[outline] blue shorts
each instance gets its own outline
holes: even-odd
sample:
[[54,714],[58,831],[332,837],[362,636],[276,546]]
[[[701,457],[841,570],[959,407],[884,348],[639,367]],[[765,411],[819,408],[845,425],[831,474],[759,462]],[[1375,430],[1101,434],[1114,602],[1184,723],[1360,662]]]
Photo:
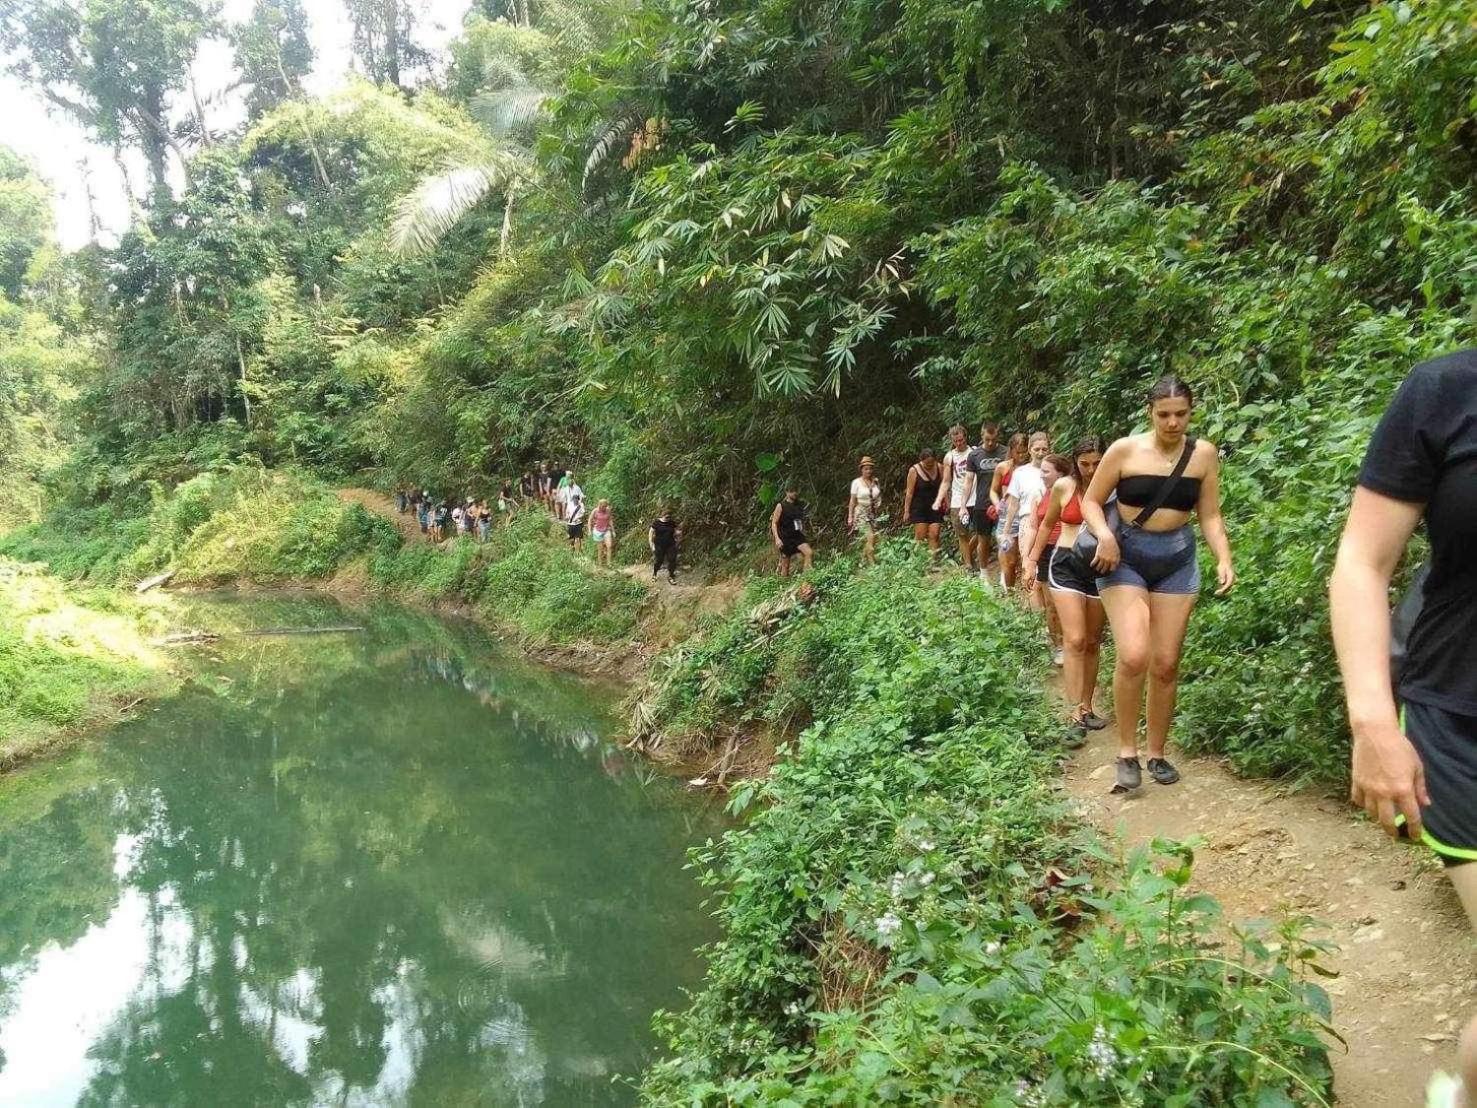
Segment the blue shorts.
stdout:
[[1133,586],[1152,593],[1186,595],[1198,594],[1200,587],[1200,575],[1193,529],[1187,524],[1173,531],[1155,532],[1125,527],[1119,532],[1120,563],[1109,575],[1097,577],[1098,592],[1116,586]]

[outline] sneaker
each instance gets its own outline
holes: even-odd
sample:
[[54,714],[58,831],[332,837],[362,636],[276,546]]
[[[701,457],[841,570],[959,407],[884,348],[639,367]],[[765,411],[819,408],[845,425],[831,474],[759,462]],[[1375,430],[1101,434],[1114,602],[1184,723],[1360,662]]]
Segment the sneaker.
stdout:
[[1432,1074],[1426,1090],[1426,1108],[1454,1108],[1461,1103],[1462,1082],[1455,1076],[1441,1071],[1437,1071]]
[[1052,659],[1054,665],[1058,667],[1064,666],[1064,653],[1063,648],[1058,647],[1053,650]]
[[1156,782],[1162,785],[1170,785],[1180,781],[1180,773],[1164,758],[1149,758],[1147,765],[1150,774]]
[[1142,783],[1142,768],[1137,757],[1132,758],[1118,757],[1116,765],[1116,790],[1127,791],[1138,789]]
[[1100,716],[1093,711],[1089,711],[1081,717],[1081,722],[1088,730],[1095,731],[1101,730],[1107,727],[1109,722],[1106,718]]
[[1077,749],[1084,745],[1087,739],[1088,730],[1080,720],[1071,720],[1068,724],[1068,730],[1063,742],[1068,749]]

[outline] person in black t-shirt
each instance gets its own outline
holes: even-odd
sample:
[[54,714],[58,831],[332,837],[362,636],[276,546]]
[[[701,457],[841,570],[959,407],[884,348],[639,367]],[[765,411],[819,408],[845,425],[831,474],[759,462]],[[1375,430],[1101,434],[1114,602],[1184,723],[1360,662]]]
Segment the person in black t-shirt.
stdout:
[[803,571],[810,571],[812,563],[813,551],[807,537],[808,506],[799,499],[798,490],[790,486],[775,508],[771,518],[771,535],[779,554],[779,574],[783,577],[790,576],[792,559],[798,554],[802,557]]
[[661,514],[654,520],[649,529],[648,536],[649,545],[653,555],[652,577],[654,581],[660,569],[666,564],[669,582],[675,583],[678,564],[679,548],[682,532],[679,524],[672,517],[669,509],[664,508]]
[[[1358,480],[1330,584],[1333,635],[1343,679],[1353,743],[1351,797],[1389,832],[1421,840],[1439,855],[1472,925],[1477,929],[1477,864],[1477,798],[1477,639],[1471,630],[1477,606],[1477,350],[1467,350],[1418,365],[1403,382],[1373,435]],[[1410,632],[1397,686],[1391,681],[1388,588],[1413,530],[1424,519],[1432,548],[1421,610]],[[1434,1075],[1430,1103],[1477,1103],[1477,1019],[1464,1032],[1459,1050],[1460,1078]]]
[[1007,448],[999,439],[999,425],[991,420],[982,424],[980,444],[970,449],[964,466],[968,474],[965,487],[966,504],[969,508],[975,547],[976,564],[981,578],[988,580],[987,566],[991,556],[990,547],[1000,507],[992,498],[992,487],[996,469],[1008,456]]

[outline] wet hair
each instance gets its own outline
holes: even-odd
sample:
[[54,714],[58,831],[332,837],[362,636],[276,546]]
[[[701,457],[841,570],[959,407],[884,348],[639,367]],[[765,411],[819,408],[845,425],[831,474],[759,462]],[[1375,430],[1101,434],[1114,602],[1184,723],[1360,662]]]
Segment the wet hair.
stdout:
[[1039,440],[1050,442],[1050,437],[1049,433],[1043,430],[1038,430],[1031,433],[1028,441],[1029,445],[1033,445]]
[[1160,400],[1183,397],[1192,408],[1194,404],[1194,395],[1191,387],[1175,375],[1169,374],[1158,379],[1148,392],[1147,405],[1151,407]]
[[1008,457],[1013,461],[1020,455],[1028,456],[1028,439],[1024,433],[1018,432],[1010,436],[1007,446]]
[[1048,454],[1042,464],[1050,464],[1060,476],[1075,476],[1074,463],[1062,454]]
[[918,457],[919,461],[929,460],[935,458],[935,452],[933,448],[928,446],[924,446],[919,450]]
[[1081,456],[1090,453],[1097,453],[1102,456],[1106,451],[1106,444],[1104,438],[1099,435],[1088,435],[1078,440],[1072,451],[1070,472],[1075,478],[1081,488],[1085,490],[1087,482],[1080,470],[1078,463]]
[[956,434],[963,435],[967,435],[967,432],[964,426],[960,424],[955,424],[949,428],[950,437]]

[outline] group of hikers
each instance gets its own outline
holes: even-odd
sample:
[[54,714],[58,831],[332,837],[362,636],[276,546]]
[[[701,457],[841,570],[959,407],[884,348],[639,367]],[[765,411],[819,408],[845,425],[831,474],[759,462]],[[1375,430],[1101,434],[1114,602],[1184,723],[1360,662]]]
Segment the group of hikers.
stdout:
[[[1019,591],[1044,614],[1067,690],[1070,745],[1109,724],[1094,708],[1104,628],[1111,628],[1116,646],[1112,701],[1118,737],[1115,790],[1139,789],[1144,768],[1162,786],[1181,778],[1164,753],[1175,709],[1182,644],[1201,585],[1192,516],[1215,560],[1215,593],[1228,593],[1237,581],[1220,501],[1218,448],[1190,434],[1194,396],[1186,383],[1167,375],[1147,395],[1148,430],[1112,441],[1087,433],[1058,453],[1045,431],[1001,437],[997,423],[985,422],[974,445],[957,425],[942,456],[924,447],[905,475],[900,512],[916,540],[938,556],[947,522],[963,566],[995,588]],[[1469,630],[1477,608],[1477,355],[1474,349],[1423,363],[1406,378],[1372,438],[1358,480],[1330,584],[1332,626],[1353,738],[1350,796],[1390,833],[1422,841],[1440,857],[1472,923],[1477,928],[1477,725],[1477,638]],[[572,473],[543,463],[497,497],[500,512],[519,500],[542,503],[565,525],[572,546],[584,541],[585,497]],[[847,498],[846,525],[860,540],[863,563],[872,563],[887,516],[873,458],[862,457]],[[769,530],[783,575],[813,562],[808,506],[789,487],[770,513]],[[1457,1075],[1436,1074],[1428,1091],[1428,1105],[1477,1107],[1477,1019],[1460,1039]],[[401,511],[415,509],[433,536],[453,527],[485,537],[491,515],[484,501],[430,504],[425,493],[402,496]],[[1406,617],[1403,641],[1393,642],[1388,590],[1412,533],[1424,521],[1431,556],[1401,610]],[[648,529],[654,576],[664,567],[674,580],[681,529],[666,511]],[[589,521],[601,562],[609,562],[616,537],[610,504],[600,499]],[[1141,721],[1148,765],[1139,762]]]

